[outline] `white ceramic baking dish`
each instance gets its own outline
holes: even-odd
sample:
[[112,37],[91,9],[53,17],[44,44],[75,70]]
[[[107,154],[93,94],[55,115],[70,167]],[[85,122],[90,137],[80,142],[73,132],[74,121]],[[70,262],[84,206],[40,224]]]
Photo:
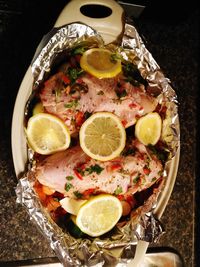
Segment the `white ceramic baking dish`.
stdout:
[[[99,32],[103,38],[106,44],[115,40],[123,31],[123,9],[115,0],[98,0],[94,1],[90,0],[72,0],[63,9],[55,23],[55,27],[59,27],[72,22],[82,22],[90,26]],[[23,173],[27,162],[27,145],[24,130],[24,108],[32,90],[33,78],[31,70],[31,66],[29,66],[21,84],[18,92],[14,108],[12,123],[12,152],[15,171],[17,177],[19,178],[21,173]],[[168,175],[166,184],[161,194],[160,194],[157,206],[154,212],[157,218],[160,219],[164,211],[170,197],[176,178],[179,161],[180,148],[178,150],[174,158],[170,162],[168,166]],[[80,9],[89,5],[96,5],[96,7],[100,6],[100,8],[106,8],[107,11],[111,11],[111,14],[106,17],[96,18],[82,14]],[[126,266],[139,266],[139,262],[143,259],[149,244],[143,241],[139,241],[136,250],[135,258]]]

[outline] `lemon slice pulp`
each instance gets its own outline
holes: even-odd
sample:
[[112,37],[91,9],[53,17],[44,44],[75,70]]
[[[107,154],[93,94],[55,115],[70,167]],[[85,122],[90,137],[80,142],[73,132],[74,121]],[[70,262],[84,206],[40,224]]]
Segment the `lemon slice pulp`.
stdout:
[[116,59],[112,60],[112,57],[113,53],[109,50],[101,48],[93,48],[84,52],[80,60],[80,65],[82,69],[89,73],[98,78],[109,78],[114,77],[121,72],[121,61],[120,59]]
[[122,215],[122,206],[119,200],[114,196],[106,194],[103,194],[93,197],[82,206],[81,207],[77,215],[76,222],[77,226],[81,229],[81,231],[93,237],[99,236],[111,230],[116,224]]
[[97,112],[87,119],[82,125],[79,133],[80,145],[84,152],[92,158],[97,160],[104,161],[110,160],[118,156],[124,148],[126,140],[126,133],[124,127],[121,122],[119,118],[115,115],[109,112]]
[[44,108],[41,102],[39,102],[34,106],[33,111],[33,115],[35,115],[39,113],[43,113],[44,112]]
[[158,141],[159,139],[161,134],[162,122],[160,115],[156,112],[151,112],[140,118],[138,120],[135,126],[135,135],[138,139],[141,142],[145,145],[150,145],[148,144],[155,145]]
[[68,148],[70,144],[70,136],[69,131],[67,127],[62,120],[52,115],[45,113],[38,113],[30,118],[27,125],[26,133],[28,141],[29,144],[34,151],[40,154],[46,155],[51,154],[58,151],[64,150]]

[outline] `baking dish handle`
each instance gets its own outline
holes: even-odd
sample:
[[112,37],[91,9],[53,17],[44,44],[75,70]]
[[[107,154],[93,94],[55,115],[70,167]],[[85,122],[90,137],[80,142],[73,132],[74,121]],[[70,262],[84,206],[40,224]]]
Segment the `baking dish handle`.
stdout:
[[123,30],[123,9],[116,1],[112,0],[72,0],[64,7],[57,20],[54,26],[57,27],[63,26],[63,25],[75,22],[81,22],[86,24],[94,29],[100,33],[103,38],[105,43],[110,43],[114,41],[122,34]]

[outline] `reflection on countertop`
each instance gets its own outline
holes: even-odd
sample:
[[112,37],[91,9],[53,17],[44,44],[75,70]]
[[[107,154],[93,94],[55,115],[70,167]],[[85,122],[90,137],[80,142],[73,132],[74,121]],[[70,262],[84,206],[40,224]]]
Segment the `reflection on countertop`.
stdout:
[[[34,53],[36,47],[42,37],[52,26],[56,18],[66,3],[66,1],[53,1],[48,8],[48,17],[42,15],[46,12],[45,6],[37,1],[30,1],[29,4],[19,1],[13,2],[9,0],[4,11],[0,10],[1,17],[0,32],[0,56],[1,60],[0,87],[0,178],[0,250],[0,261],[10,261],[51,257],[56,256],[42,235],[31,221],[22,207],[16,203],[15,188],[17,182],[13,166],[10,139],[11,121],[15,98],[21,81]],[[195,152],[196,142],[197,114],[196,102],[197,94],[197,64],[199,43],[198,36],[198,10],[194,10],[189,16],[182,20],[174,23],[167,23],[142,16],[136,20],[136,25],[139,32],[145,38],[146,46],[171,82],[178,95],[180,123],[181,129],[181,154],[179,168],[175,186],[167,207],[161,219],[165,229],[165,233],[157,244],[152,246],[165,246],[174,248],[182,255],[186,266],[194,266],[194,243],[195,207],[194,203],[195,189],[195,164],[196,156]]]

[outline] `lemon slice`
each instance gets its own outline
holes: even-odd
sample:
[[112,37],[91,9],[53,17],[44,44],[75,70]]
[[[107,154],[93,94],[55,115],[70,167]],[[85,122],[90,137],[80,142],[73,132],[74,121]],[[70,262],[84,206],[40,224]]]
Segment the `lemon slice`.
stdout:
[[126,133],[124,127],[121,122],[119,118],[115,115],[109,112],[97,112],[88,118],[82,125],[79,133],[80,145],[84,152],[92,158],[97,160],[104,161],[110,160],[118,156],[124,148],[126,140]]
[[64,150],[68,148],[70,144],[70,136],[69,131],[66,125],[58,118],[52,115],[45,113],[38,113],[30,118],[27,125],[26,133],[29,145],[31,146],[34,151],[40,154],[46,155],[51,154],[58,151]]
[[151,112],[140,118],[138,120],[135,127],[135,135],[138,139],[141,142],[145,145],[150,145],[148,144],[155,145],[158,141],[159,139],[161,134],[162,122],[160,115],[156,112]]
[[77,215],[80,208],[86,201],[87,203],[87,200],[78,199],[74,199],[67,197],[66,197],[61,200],[60,199],[60,203],[63,209],[64,209],[69,213],[75,215]]
[[39,102],[34,106],[33,111],[33,115],[35,115],[39,113],[43,113],[44,112],[44,108],[41,102]]
[[81,229],[81,231],[93,237],[99,236],[111,230],[116,224],[122,215],[122,206],[118,198],[114,197],[115,196],[104,194],[102,194],[97,196],[93,197],[82,206],[81,207],[77,215],[76,222],[77,226]]
[[121,60],[118,59],[112,60],[112,57],[113,53],[109,50],[101,48],[93,48],[84,52],[80,60],[80,65],[82,69],[89,73],[98,78],[109,78],[114,77],[121,72]]

